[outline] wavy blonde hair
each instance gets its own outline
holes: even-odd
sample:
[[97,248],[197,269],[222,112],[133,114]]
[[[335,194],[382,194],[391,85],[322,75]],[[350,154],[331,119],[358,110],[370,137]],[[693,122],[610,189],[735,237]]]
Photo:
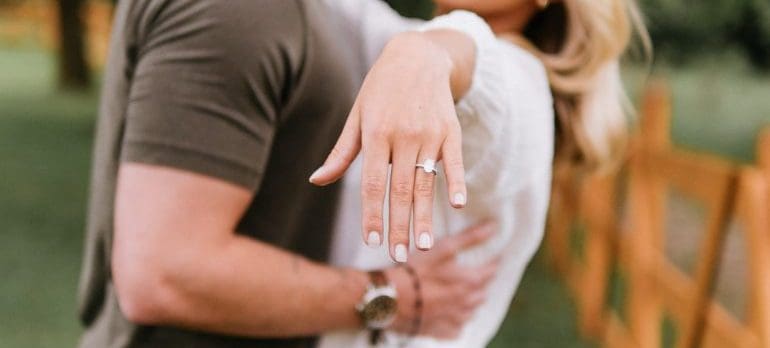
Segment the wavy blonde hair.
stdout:
[[643,50],[648,58],[651,51],[651,44],[638,7],[632,0],[562,0],[550,5],[535,15],[526,26],[523,35],[526,41],[521,43],[538,56],[548,72],[557,118],[557,161],[565,160],[588,168],[597,169],[611,167],[620,162],[624,154],[628,136],[628,117],[631,112],[620,77],[619,60],[630,44],[634,31],[638,33]]

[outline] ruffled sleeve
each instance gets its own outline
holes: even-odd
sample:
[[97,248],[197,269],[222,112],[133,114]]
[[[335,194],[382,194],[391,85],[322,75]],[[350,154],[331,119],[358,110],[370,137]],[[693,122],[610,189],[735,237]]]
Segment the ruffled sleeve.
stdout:
[[553,135],[552,130],[553,116],[552,101],[546,73],[542,63],[533,55],[520,47],[497,39],[485,21],[473,13],[465,11],[455,11],[430,21],[419,27],[421,31],[444,28],[457,30],[466,34],[474,40],[476,47],[476,60],[471,87],[455,106],[463,133],[463,153],[468,191],[469,207],[483,214],[534,181],[542,180],[539,176],[549,168]]
[[439,17],[421,26],[420,31],[443,28],[458,30],[472,38],[476,45],[476,62],[470,89],[455,106],[463,132],[463,152],[469,199],[474,201],[476,206],[483,209],[493,206],[499,196],[508,196],[515,187],[511,185],[510,176],[515,173],[502,172],[505,162],[517,156],[515,143],[518,136],[516,114],[511,106],[516,97],[512,83],[517,74],[503,48],[485,21],[473,13],[465,11],[455,11]]

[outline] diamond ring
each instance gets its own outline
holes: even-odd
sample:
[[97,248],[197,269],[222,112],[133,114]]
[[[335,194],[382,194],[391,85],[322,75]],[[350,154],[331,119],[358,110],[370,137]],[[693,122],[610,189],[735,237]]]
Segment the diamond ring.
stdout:
[[431,159],[427,159],[422,162],[423,163],[418,163],[415,167],[420,168],[426,173],[437,175],[436,162],[435,160]]

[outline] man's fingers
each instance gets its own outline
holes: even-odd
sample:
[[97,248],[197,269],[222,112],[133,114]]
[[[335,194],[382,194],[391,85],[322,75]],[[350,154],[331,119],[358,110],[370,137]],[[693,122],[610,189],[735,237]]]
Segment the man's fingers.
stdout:
[[479,306],[485,302],[487,298],[487,290],[477,290],[471,292],[467,294],[463,301],[462,306],[464,310],[473,312]]
[[432,220],[435,173],[435,161],[437,150],[429,151],[423,150],[418,157],[421,168],[416,168],[415,173],[414,196],[414,238],[417,248],[421,250],[428,250],[432,248],[433,244]]
[[412,209],[414,180],[415,172],[415,164],[417,160],[417,148],[411,150],[403,148],[393,150],[393,163],[391,175],[391,181],[389,207],[389,240],[391,257],[397,262],[403,263],[407,261],[407,256],[409,248],[409,239],[410,221]]
[[463,162],[462,147],[462,137],[459,125],[450,130],[442,147],[442,156],[445,175],[446,174],[448,195],[450,199],[450,204],[456,208],[463,208],[467,203],[467,195],[465,181],[465,174]]
[[359,110],[356,104],[354,105],[344,127],[342,132],[335,145],[328,156],[324,164],[313,173],[309,179],[310,183],[320,186],[324,186],[333,183],[343,176],[344,173],[359,153],[361,146],[361,135]]
[[496,234],[498,226],[497,226],[496,222],[485,222],[481,224],[467,229],[458,235],[457,241],[459,250],[465,250],[474,247],[487,241]]
[[437,253],[440,258],[448,258],[456,256],[460,252],[483,243],[489,240],[497,231],[497,226],[495,222],[489,221],[469,228],[460,233],[448,237],[441,241],[441,245],[437,247]]
[[383,217],[383,208],[387,185],[390,156],[390,148],[388,143],[378,139],[365,139],[363,150],[363,162],[361,184],[363,237],[366,244],[372,247],[376,247],[381,245],[383,240],[384,224]]
[[471,285],[476,288],[483,289],[492,281],[497,273],[501,259],[499,256],[489,261],[485,264],[475,269],[476,278],[475,279],[475,283]]

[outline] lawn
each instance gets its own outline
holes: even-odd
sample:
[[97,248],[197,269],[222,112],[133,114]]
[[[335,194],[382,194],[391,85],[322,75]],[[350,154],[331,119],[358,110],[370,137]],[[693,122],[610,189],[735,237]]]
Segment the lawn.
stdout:
[[[754,159],[754,148],[759,130],[764,126],[770,126],[770,73],[763,74],[753,71],[745,65],[742,59],[728,52],[717,56],[703,58],[687,66],[681,67],[672,67],[664,63],[658,64],[652,69],[653,75],[666,76],[674,96],[673,101],[672,138],[677,145],[694,150],[715,153],[742,163],[751,163]],[[637,99],[638,93],[637,86],[641,85],[646,72],[639,69],[627,69],[627,79],[632,90],[632,99]]]
[[0,274],[3,280],[0,284],[0,347],[62,347],[73,346],[78,332],[74,301],[83,231],[83,213],[86,202],[86,187],[93,127],[95,97],[91,94],[82,95],[56,93],[52,87],[53,65],[48,57],[37,52],[15,52],[1,51],[0,56],[0,178]]
[[[38,51],[0,49],[0,200],[0,273],[4,280],[0,285],[0,347],[70,347],[75,345],[80,330],[75,315],[75,296],[82,244],[84,214],[96,101],[96,93],[64,93],[56,91],[53,81],[54,73],[51,57]],[[752,147],[759,126],[770,123],[770,86],[766,78],[755,76],[738,67],[726,69],[717,62],[681,69],[663,69],[670,74],[676,97],[673,129],[676,141],[688,147],[718,152],[746,162],[753,158]],[[503,328],[491,347],[591,347],[576,337],[574,309],[560,283],[538,257],[529,269]]]

